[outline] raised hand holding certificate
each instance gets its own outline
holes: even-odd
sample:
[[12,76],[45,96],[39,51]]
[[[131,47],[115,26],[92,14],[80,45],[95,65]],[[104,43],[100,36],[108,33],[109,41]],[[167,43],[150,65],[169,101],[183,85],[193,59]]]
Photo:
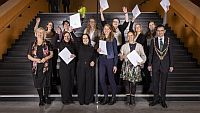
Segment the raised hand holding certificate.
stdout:
[[160,4],[166,13],[169,9],[170,4],[169,0],[162,0],[160,3]]
[[107,0],[100,0],[100,7],[104,10],[108,9],[109,7]]
[[135,68],[138,64],[138,63],[142,63],[143,61],[143,60],[135,50],[132,51],[132,52],[127,55],[128,60],[134,65]]
[[80,13],[76,13],[76,14],[70,16],[70,27],[71,25],[73,29],[78,28],[82,27],[81,26]]
[[136,18],[141,14],[141,12],[138,7],[138,5],[136,5],[134,9],[132,11],[133,16]]
[[70,56],[72,55],[70,51],[65,47],[58,55],[63,59],[66,64],[70,64],[68,63],[71,62],[74,58],[75,57],[71,58]]

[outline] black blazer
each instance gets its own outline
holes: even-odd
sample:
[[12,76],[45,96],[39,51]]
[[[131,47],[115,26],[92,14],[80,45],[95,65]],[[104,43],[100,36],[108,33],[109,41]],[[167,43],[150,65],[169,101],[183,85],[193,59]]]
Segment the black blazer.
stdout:
[[[155,50],[154,43],[155,40],[155,46],[159,49],[158,37],[157,37],[155,38],[151,41],[151,43],[149,51],[149,57],[148,55],[149,60],[148,65],[153,67],[151,68],[154,70],[155,70],[159,69],[163,71],[167,72],[169,71],[169,67],[173,67],[173,58],[172,43],[170,38],[166,37],[164,37],[164,43],[163,50],[167,48],[168,45],[168,50],[163,60],[160,60],[160,59]],[[168,44],[168,38],[169,40],[169,47]]]

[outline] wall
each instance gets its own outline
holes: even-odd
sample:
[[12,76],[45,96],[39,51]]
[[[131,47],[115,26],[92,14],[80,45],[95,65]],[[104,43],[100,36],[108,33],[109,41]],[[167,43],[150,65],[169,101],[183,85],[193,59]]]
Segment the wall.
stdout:
[[9,0],[9,1],[3,4],[0,8],[0,48],[0,59],[2,59],[2,54],[5,54],[7,50],[7,48],[11,47],[11,45],[15,40],[15,39],[19,38],[19,36],[25,29],[29,22],[36,16],[39,11],[46,12],[48,11],[48,7],[46,0]]
[[[108,12],[120,12],[122,11],[122,7],[124,6],[128,7],[128,10],[131,11],[137,3],[138,4],[139,4],[147,0],[108,0],[108,1],[110,8],[105,11]],[[71,0],[70,8],[70,12],[77,12],[78,10],[78,8],[79,10],[81,6],[85,6],[86,7],[88,12],[96,12],[97,10],[97,0]],[[61,12],[63,12],[63,7],[61,3]],[[99,2],[98,3],[99,5]]]

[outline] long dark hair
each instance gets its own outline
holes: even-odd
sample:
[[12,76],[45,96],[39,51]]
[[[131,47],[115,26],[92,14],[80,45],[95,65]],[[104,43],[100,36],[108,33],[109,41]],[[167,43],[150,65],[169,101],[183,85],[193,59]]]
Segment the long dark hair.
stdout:
[[85,45],[83,43],[83,36],[86,35],[88,37],[89,43],[88,41],[88,46],[93,46],[91,44],[91,40],[89,35],[88,34],[83,34],[81,39],[82,39],[81,43],[83,44],[81,45]]
[[[52,21],[48,21],[47,25],[50,24],[48,23],[52,23],[52,27],[51,31],[53,34],[54,36],[56,32],[55,33],[54,27],[54,23]],[[46,25],[46,30],[45,28],[46,32],[48,29]]]

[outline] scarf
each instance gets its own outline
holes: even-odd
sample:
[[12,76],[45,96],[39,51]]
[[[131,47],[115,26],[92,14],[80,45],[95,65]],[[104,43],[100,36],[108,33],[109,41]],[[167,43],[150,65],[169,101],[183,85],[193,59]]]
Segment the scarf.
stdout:
[[[43,56],[45,57],[49,55],[49,51],[48,46],[45,40],[42,45],[43,47]],[[37,55],[37,41],[35,41],[32,47],[32,55],[34,58],[38,58]],[[34,61],[32,63],[32,72],[35,76],[37,72],[37,63],[38,62]],[[48,72],[48,61],[45,61],[44,63],[43,72],[44,74],[47,70]]]

